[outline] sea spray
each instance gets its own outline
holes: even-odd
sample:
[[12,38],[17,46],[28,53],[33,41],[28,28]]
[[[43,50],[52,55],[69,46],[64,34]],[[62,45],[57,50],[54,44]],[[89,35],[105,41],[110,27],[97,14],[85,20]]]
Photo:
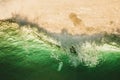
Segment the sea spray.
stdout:
[[[53,33],[49,32],[45,33],[46,32],[40,32],[38,26],[37,26],[34,24],[26,21],[26,24],[22,26],[18,24],[20,23],[18,22],[14,22],[15,25],[21,27],[17,29],[19,29],[22,31],[20,32],[22,36],[20,37],[25,39],[25,36],[28,40],[32,39],[36,38],[34,37],[41,39],[39,40],[43,40],[46,43],[52,46],[53,45],[57,45],[61,47],[58,47],[66,52],[66,54],[65,55],[69,57],[69,58],[68,62],[72,64],[70,65],[75,67],[80,66],[78,65],[83,64],[85,66],[94,67],[98,64],[99,64],[101,54],[102,46],[104,46],[106,45],[102,45],[105,44],[106,40],[103,38],[107,38],[102,34],[86,35],[71,35],[67,32],[64,33],[66,34],[60,33],[61,34],[57,33]],[[58,55],[56,51],[54,55],[51,54],[52,58],[53,58],[59,61],[60,62],[61,62],[59,58],[59,53]],[[73,46],[75,51],[77,52],[75,54],[70,51],[71,46]],[[61,70],[63,64],[59,62],[58,71]],[[26,49],[28,46],[28,44],[26,48],[26,46],[24,46],[27,53],[29,51]],[[5,22],[4,21],[1,25],[5,25],[3,23],[7,23]],[[110,49],[110,47],[106,46],[107,48]],[[9,21],[6,22],[9,24]],[[48,35],[48,39],[47,37]],[[22,35],[23,34],[25,35]],[[53,52],[54,54],[54,51]]]

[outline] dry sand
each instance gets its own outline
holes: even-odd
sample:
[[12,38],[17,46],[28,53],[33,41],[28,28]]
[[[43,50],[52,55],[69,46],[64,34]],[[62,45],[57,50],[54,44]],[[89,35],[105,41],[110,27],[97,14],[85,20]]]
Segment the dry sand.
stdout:
[[61,30],[65,29],[71,34],[79,34],[84,33],[89,34],[98,33],[104,31],[110,33],[115,33],[119,32],[120,26],[120,0],[0,0],[0,19],[4,19],[12,17],[14,14],[18,14],[22,16],[23,17],[27,17],[29,21],[37,23],[42,27],[51,32],[56,33],[61,33]]

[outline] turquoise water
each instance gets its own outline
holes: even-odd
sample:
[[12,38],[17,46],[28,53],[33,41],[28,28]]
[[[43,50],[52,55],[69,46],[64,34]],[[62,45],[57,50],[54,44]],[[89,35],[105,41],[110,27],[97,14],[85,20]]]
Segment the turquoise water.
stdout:
[[[7,23],[9,24],[3,23],[1,23],[0,30],[0,80],[120,80],[120,54],[120,49],[119,47],[115,47],[108,45],[106,45],[99,47],[98,48],[99,55],[97,52],[97,54],[92,50],[88,50],[89,48],[90,47],[86,47],[84,52],[89,51],[93,51],[92,53],[93,53],[96,54],[94,58],[90,55],[93,55],[90,53],[89,55],[87,54],[88,57],[85,57],[86,59],[82,62],[76,59],[76,58],[77,57],[72,55],[72,59],[70,55],[71,54],[68,54],[60,48],[55,46],[56,45],[50,45],[37,37],[37,36],[33,34],[32,29],[28,27],[23,27],[19,28],[19,25],[12,23]],[[98,63],[93,66],[89,66],[89,61],[91,65],[93,62],[97,60]],[[77,66],[73,65],[77,62]],[[86,60],[88,58],[90,59]]]

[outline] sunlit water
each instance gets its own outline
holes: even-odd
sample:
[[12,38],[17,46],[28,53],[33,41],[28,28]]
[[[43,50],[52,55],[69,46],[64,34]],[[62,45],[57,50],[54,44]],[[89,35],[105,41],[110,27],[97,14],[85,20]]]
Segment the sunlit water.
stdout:
[[82,49],[80,50],[83,50],[82,53],[77,56],[77,57],[73,55],[67,53],[60,48],[57,47],[53,45],[50,45],[40,39],[35,35],[33,34],[32,29],[27,27],[23,27],[19,28],[17,24],[12,24],[1,23],[0,28],[0,80],[120,80],[120,54],[120,48],[118,47],[107,44],[105,44],[101,46],[95,45],[97,44],[92,44],[88,42],[84,43]]

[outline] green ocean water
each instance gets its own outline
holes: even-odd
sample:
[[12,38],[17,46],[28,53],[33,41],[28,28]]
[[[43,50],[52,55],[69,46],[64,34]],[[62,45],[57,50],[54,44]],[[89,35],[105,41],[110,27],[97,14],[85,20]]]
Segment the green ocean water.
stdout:
[[[83,59],[84,62],[79,61],[74,55],[68,54],[62,49],[53,45],[51,45],[45,42],[39,38],[35,35],[30,27],[22,26],[24,27],[19,27],[19,25],[14,23],[11,23],[4,22],[0,23],[0,80],[120,80],[120,48],[115,46],[112,46],[108,44],[103,45],[105,46],[99,47],[98,48],[98,53],[95,53],[94,51],[95,49],[90,48],[90,50],[88,50],[89,48],[89,46],[85,48],[85,51],[83,52],[87,53],[87,57],[84,58],[86,59]],[[96,63],[94,65],[94,62],[98,62]],[[76,63],[77,65],[77,66],[75,65]],[[93,65],[95,66],[90,66]]]

